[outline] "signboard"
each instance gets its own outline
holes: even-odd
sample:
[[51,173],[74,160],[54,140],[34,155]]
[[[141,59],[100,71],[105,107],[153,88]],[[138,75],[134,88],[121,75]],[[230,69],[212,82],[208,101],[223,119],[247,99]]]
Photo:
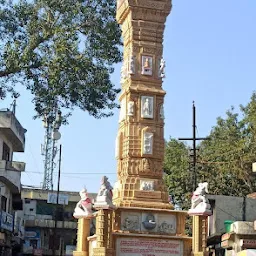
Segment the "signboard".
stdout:
[[26,228],[24,236],[25,236],[25,239],[39,239],[40,237],[40,230],[33,228]]
[[117,238],[116,243],[116,255],[121,256],[182,256],[183,254],[183,242],[179,240],[171,240],[155,239],[133,238]]
[[[64,194],[59,194],[58,203],[62,205],[68,205],[69,196]],[[53,204],[57,204],[57,193],[48,193],[48,198],[47,203]]]
[[256,249],[256,240],[248,239],[240,239],[240,246],[244,248],[247,248]]
[[1,213],[1,228],[7,230],[11,232],[13,232],[14,223],[14,219],[13,215],[10,214],[3,211]]
[[66,245],[65,254],[67,256],[72,256],[73,255],[73,251],[77,250],[76,249],[76,246],[72,245]]

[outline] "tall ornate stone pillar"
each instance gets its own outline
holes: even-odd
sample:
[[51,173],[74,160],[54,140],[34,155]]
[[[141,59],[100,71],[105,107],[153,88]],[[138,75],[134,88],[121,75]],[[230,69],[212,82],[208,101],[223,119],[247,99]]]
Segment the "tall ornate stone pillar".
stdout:
[[73,252],[73,255],[76,256],[88,256],[89,254],[89,245],[87,239],[90,235],[90,218],[79,218],[78,221],[77,241],[77,246],[76,251]]
[[203,215],[201,216],[193,216],[193,234],[192,247],[193,255],[198,256],[203,255],[206,253],[207,243],[206,244],[208,229],[208,216]]
[[111,209],[99,209],[97,214],[96,221],[96,228],[97,244],[96,248],[93,249],[93,255],[96,256],[113,256],[114,252],[112,244],[112,226],[113,210]]

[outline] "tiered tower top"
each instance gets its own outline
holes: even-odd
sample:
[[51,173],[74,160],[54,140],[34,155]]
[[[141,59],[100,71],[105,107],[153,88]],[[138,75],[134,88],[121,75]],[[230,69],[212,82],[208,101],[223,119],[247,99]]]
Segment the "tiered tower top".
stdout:
[[121,25],[124,44],[124,59],[121,74],[121,81],[122,91],[120,97],[121,110],[120,108],[119,128],[116,143],[116,156],[118,163],[118,182],[115,187],[113,200],[116,206],[122,206],[171,209],[173,208],[168,199],[168,193],[164,184],[163,177],[164,143],[164,107],[163,109],[165,91],[162,88],[162,81],[165,76],[165,62],[163,59],[163,35],[166,18],[171,10],[171,0],[119,0],[117,3],[117,20]]

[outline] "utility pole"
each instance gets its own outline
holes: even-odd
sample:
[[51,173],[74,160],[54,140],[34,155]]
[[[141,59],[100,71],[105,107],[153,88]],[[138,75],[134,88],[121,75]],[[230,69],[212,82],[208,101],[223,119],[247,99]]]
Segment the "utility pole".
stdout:
[[206,140],[209,138],[204,138],[196,137],[196,110],[195,103],[193,100],[193,108],[192,106],[193,112],[193,120],[192,124],[193,132],[193,137],[191,138],[178,138],[178,140],[182,140],[191,141],[192,139],[193,143],[192,149],[193,155],[192,153],[193,159],[193,163],[192,167],[193,175],[193,190],[195,190],[197,186],[197,179],[196,166],[197,160],[196,145],[196,141],[201,140]]
[[56,235],[58,218],[57,213],[59,213],[59,197],[60,185],[60,181],[61,165],[61,160],[62,150],[62,146],[60,143],[59,152],[59,161],[58,176],[57,193],[57,197],[56,202],[57,204],[55,210],[55,220],[54,224],[53,239],[53,254],[54,256],[56,255],[55,251],[56,247],[54,246],[56,246],[55,241],[56,243]]

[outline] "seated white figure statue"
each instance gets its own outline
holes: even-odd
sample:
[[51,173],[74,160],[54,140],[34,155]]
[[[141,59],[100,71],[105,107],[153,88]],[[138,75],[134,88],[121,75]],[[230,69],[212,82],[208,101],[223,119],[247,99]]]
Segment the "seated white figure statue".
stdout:
[[194,192],[192,197],[191,202],[192,203],[191,208],[188,212],[190,215],[193,214],[198,214],[198,215],[202,214],[211,215],[211,208],[208,200],[205,196],[207,192],[208,194],[208,183],[206,182],[202,183],[199,183],[197,188]]
[[79,194],[80,194],[81,199],[77,204],[75,209],[74,212],[73,216],[76,218],[84,217],[88,217],[92,216],[93,212],[92,211],[92,202],[90,198],[89,199],[87,191],[86,189],[82,189]]
[[108,180],[109,179],[105,176],[103,176],[101,181],[101,185],[100,189],[96,198],[96,200],[94,204],[94,208],[110,207],[114,207],[113,202],[112,204],[112,199],[113,195],[112,190],[113,188]]

